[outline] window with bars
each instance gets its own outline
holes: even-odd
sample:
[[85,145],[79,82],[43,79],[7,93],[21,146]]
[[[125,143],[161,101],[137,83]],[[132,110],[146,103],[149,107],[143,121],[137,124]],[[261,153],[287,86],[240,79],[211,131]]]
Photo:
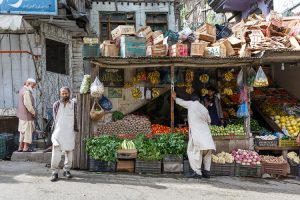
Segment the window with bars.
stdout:
[[102,42],[105,40],[111,40],[111,31],[113,30],[120,25],[134,25],[135,27],[135,13],[133,12],[106,12],[104,13],[100,12],[99,15],[99,25],[100,41]]
[[167,31],[168,29],[168,22],[167,13],[146,13],[146,25],[152,27],[150,28],[154,31],[162,31],[163,33]]

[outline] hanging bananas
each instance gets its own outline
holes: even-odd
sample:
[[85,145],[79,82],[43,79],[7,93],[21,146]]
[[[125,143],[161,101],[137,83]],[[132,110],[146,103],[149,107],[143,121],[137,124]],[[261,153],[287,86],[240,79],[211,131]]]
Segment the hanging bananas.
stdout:
[[203,83],[208,83],[209,79],[209,75],[207,74],[202,74],[199,78],[199,80]]
[[142,97],[142,93],[139,88],[134,88],[130,91],[132,92],[132,97],[136,99],[138,99]]
[[194,89],[191,87],[187,87],[186,89],[186,93],[191,94],[193,93]]
[[194,72],[191,70],[187,70],[186,73],[185,79],[187,83],[192,83],[194,79]]
[[229,96],[233,95],[233,92],[231,88],[224,88],[223,93],[224,94]]
[[232,73],[230,72],[226,72],[228,73],[225,73],[224,77],[226,81],[230,81],[234,79],[234,77]]
[[148,75],[148,80],[149,80],[151,84],[155,85],[160,83],[160,73],[157,71],[153,71],[155,72],[150,72]]
[[208,90],[206,88],[202,88],[204,89],[201,89],[201,94],[202,96],[206,96],[208,94]]
[[159,97],[160,93],[160,91],[158,89],[154,88],[152,90],[152,97],[155,98]]

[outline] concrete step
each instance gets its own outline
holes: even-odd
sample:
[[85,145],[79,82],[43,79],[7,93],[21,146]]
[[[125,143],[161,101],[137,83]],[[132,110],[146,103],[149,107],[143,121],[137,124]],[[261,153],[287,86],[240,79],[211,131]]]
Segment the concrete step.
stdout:
[[37,139],[39,140],[35,140],[36,148],[41,149],[47,148],[46,147],[45,143],[43,139]]

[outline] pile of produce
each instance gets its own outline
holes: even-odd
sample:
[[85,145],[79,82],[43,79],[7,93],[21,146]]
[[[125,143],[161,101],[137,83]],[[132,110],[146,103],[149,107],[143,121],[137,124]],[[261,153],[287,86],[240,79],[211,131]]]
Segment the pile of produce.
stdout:
[[121,143],[120,148],[120,149],[125,150],[135,150],[136,149],[135,145],[132,140],[125,140]]
[[283,130],[287,130],[289,135],[291,135],[293,137],[297,137],[299,133],[300,129],[300,119],[293,115],[291,116],[280,116],[278,115],[274,117],[275,121],[276,124]]
[[237,164],[247,165],[251,166],[250,165],[254,166],[262,164],[260,163],[261,159],[257,152],[253,151],[247,150],[238,149],[237,151],[233,151],[232,154],[233,157]]
[[278,138],[276,136],[272,135],[266,135],[262,136],[256,136],[255,138],[263,140],[275,140]]
[[210,126],[211,132],[213,136],[242,136],[246,135],[243,125],[238,125],[230,124],[225,127],[221,126],[216,126],[214,125]]
[[186,153],[187,148],[187,144],[185,141],[185,136],[182,134],[163,134],[165,135],[161,135],[158,139],[157,137],[156,143],[159,150],[162,155],[176,155],[181,156]]
[[290,152],[287,154],[287,158],[293,162],[294,163],[299,165],[300,163],[300,159],[296,152]]
[[155,140],[146,138],[145,135],[138,135],[136,139],[135,138],[134,143],[138,152],[138,159],[141,160],[154,161],[158,161],[162,159],[162,156],[160,151]]
[[231,154],[223,152],[220,153],[216,155],[212,155],[212,162],[219,164],[223,164],[228,163],[230,164],[234,162],[234,158]]
[[188,127],[185,127],[181,128],[175,128],[174,132],[177,133],[188,134],[189,132],[189,128]]
[[165,126],[158,124],[152,124],[152,134],[167,134],[171,133],[171,128],[167,126]]
[[[251,131],[253,131],[258,132],[262,130],[262,128],[259,124],[257,120],[253,119],[251,119],[250,123]],[[244,119],[240,118],[241,119],[237,119],[234,123],[234,124],[239,125],[243,125],[244,123]]]
[[115,121],[122,120],[124,118],[124,114],[123,113],[118,111],[114,111],[112,115],[112,120]]
[[128,115],[121,120],[119,120],[115,122],[111,122],[106,124],[102,124],[98,126],[98,134],[103,135],[109,135],[128,134],[141,134],[139,133],[146,134],[150,134],[151,132],[151,123],[148,118],[141,116],[132,115]]
[[138,72],[136,76],[137,80],[140,81],[146,81],[147,79],[147,75],[146,71],[140,71],[142,72]]
[[287,163],[287,162],[283,157],[283,156],[278,157],[272,156],[261,156],[261,161],[266,163],[273,164],[278,164]]

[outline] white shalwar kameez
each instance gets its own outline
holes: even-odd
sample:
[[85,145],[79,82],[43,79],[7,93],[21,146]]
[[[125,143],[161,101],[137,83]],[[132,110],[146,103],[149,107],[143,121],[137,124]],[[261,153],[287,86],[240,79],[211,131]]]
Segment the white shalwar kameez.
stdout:
[[55,126],[54,131],[52,137],[53,149],[52,153],[51,168],[55,174],[56,173],[57,173],[59,168],[59,164],[61,160],[61,155],[63,151],[65,154],[65,156],[64,171],[68,171],[71,169],[72,165],[73,156],[73,152],[75,145],[74,119],[75,115],[74,114],[74,103],[75,102],[71,101],[65,105],[61,102],[59,107],[55,121]]
[[187,152],[191,168],[198,174],[202,176],[201,168],[203,159],[204,170],[210,171],[211,163],[211,158],[212,150],[216,150],[209,126],[211,121],[208,110],[198,101],[185,101],[179,98],[176,98],[176,103],[184,108],[188,109],[189,134],[189,139]]

